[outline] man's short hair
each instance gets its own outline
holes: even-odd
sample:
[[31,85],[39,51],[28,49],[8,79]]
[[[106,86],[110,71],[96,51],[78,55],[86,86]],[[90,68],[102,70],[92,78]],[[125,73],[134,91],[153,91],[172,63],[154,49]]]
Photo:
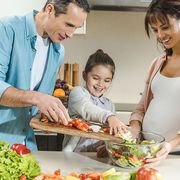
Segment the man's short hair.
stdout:
[[73,3],[77,5],[78,7],[82,8],[85,12],[89,13],[90,9],[90,7],[87,1],[88,0],[47,0],[47,1],[43,9],[44,11],[46,7],[49,4],[53,4],[55,9],[55,16],[58,16],[60,14],[66,14],[67,10],[67,6],[71,3]]

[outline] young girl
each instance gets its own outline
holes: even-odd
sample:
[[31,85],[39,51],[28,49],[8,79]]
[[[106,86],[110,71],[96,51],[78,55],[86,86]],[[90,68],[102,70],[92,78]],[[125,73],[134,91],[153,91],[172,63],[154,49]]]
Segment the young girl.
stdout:
[[159,43],[161,43],[164,48],[166,53],[161,57],[157,58],[153,63],[149,72],[146,84],[145,90],[141,99],[135,110],[132,114],[130,120],[130,124],[133,129],[140,130],[149,131],[163,135],[166,139],[166,142],[158,153],[156,158],[146,160],[147,163],[159,161],[167,157],[168,153],[172,151],[180,151],[180,113],[179,109],[180,105],[180,41],[180,0],[153,0],[148,9],[145,19],[145,26],[148,36],[150,32],[150,26],[153,31]]
[[[95,53],[90,56],[83,72],[83,78],[86,82],[86,86],[82,87],[78,86],[73,89],[70,94],[68,104],[68,111],[71,117],[75,115],[81,116],[84,120],[97,122],[103,124],[109,124],[111,135],[112,133],[116,134],[120,131],[126,131],[127,128],[120,120],[115,114],[115,110],[114,106],[111,101],[107,98],[102,95],[108,90],[108,89],[112,81],[114,75],[115,69],[115,65],[113,61],[109,55],[105,53],[101,50],[97,50]],[[82,138],[69,136],[65,136],[63,143],[63,151],[90,152],[95,152],[104,142],[99,140]]]

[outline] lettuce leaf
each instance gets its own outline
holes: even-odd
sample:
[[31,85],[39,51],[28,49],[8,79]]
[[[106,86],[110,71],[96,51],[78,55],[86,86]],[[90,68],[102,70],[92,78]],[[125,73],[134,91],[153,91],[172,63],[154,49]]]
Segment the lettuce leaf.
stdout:
[[0,180],[19,180],[20,176],[22,175],[26,175],[27,179],[27,180],[31,180],[35,177],[41,174],[41,171],[39,166],[34,156],[30,154],[24,155],[23,156],[19,155],[14,151],[11,149],[9,149],[10,145],[9,144],[4,142],[0,142]]

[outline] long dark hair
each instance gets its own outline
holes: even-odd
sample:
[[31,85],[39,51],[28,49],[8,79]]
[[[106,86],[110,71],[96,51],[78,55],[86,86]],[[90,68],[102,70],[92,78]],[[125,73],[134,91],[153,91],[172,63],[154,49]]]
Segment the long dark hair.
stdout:
[[90,7],[87,1],[88,0],[47,0],[47,1],[43,9],[44,11],[46,7],[46,6],[51,3],[52,4],[54,5],[55,12],[55,16],[58,16],[60,14],[66,14],[67,10],[67,6],[71,3],[73,3],[77,5],[78,7],[82,8],[85,12],[89,13],[90,9]]
[[110,68],[112,73],[112,78],[113,78],[115,71],[115,65],[113,60],[112,59],[108,54],[103,52],[103,50],[99,49],[94,53],[95,54],[90,55],[86,64],[85,68],[83,72],[83,75],[84,79],[88,72],[90,72],[93,68],[94,67],[97,65],[102,65],[106,66]]
[[[150,25],[154,24],[155,23],[159,20],[161,23],[169,25],[169,22],[168,15],[178,20],[180,19],[180,0],[153,0],[150,4],[147,11],[145,18],[145,29],[148,36],[149,38],[150,36]],[[166,55],[168,56],[172,56],[173,52],[172,48],[168,49],[165,48]]]

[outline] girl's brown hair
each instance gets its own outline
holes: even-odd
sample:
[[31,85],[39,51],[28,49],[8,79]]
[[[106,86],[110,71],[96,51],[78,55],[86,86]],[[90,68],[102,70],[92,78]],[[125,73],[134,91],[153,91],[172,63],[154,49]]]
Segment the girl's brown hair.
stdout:
[[83,76],[87,75],[87,73],[91,71],[93,67],[95,67],[97,65],[102,65],[107,66],[111,68],[112,75],[112,79],[113,78],[115,71],[115,65],[112,59],[108,54],[103,52],[103,50],[99,49],[94,53],[95,54],[90,55],[86,64],[85,68],[83,72]]
[[[147,10],[147,12],[145,18],[145,29],[148,36],[149,38],[150,36],[150,26],[153,24],[157,23],[157,21],[160,21],[161,23],[169,25],[169,21],[168,16],[172,17],[178,20],[180,19],[180,1],[178,0],[153,0],[149,6]],[[172,49],[165,49],[166,53],[167,56],[171,56],[173,52]]]

